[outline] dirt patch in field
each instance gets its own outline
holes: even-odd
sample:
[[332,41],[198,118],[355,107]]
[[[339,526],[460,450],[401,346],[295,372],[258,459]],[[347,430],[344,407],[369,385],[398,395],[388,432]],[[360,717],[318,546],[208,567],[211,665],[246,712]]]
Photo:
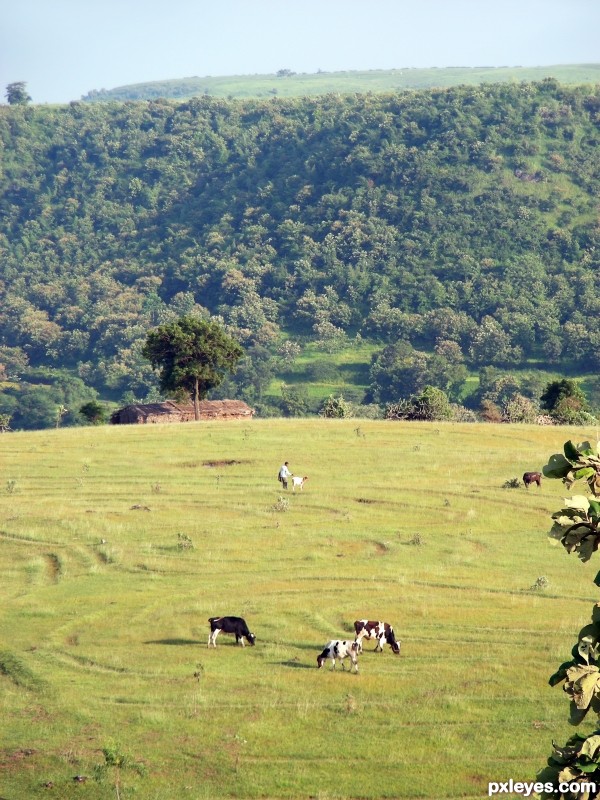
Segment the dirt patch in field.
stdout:
[[59,558],[56,554],[50,553],[46,555],[47,570],[49,577],[52,582],[57,583],[61,576],[62,568],[61,563]]
[[249,461],[242,461],[231,459],[225,459],[221,460],[208,460],[202,462],[202,466],[210,468],[223,467],[238,465],[245,463],[252,463]]
[[12,752],[7,749],[0,752],[0,767],[8,770],[13,769],[22,769],[24,766],[23,762],[36,754],[36,750],[27,748],[23,748]]
[[377,541],[371,541],[370,543],[374,548],[376,555],[383,555],[388,553],[390,549],[388,545],[383,542]]

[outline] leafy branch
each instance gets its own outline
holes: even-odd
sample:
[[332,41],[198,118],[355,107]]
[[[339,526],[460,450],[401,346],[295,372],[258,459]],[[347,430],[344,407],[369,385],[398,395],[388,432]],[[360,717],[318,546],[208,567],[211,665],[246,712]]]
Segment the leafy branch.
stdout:
[[[553,522],[550,537],[560,540],[568,553],[575,552],[581,561],[587,562],[600,547],[600,502],[597,498],[600,494],[600,448],[593,449],[588,441],[578,445],[569,441],[564,444],[563,453],[553,455],[543,469],[543,474],[549,478],[560,479],[569,490],[578,481],[585,481],[593,497],[578,495],[565,499],[563,507],[552,515]],[[579,726],[590,710],[600,715],[600,603],[594,606],[591,622],[580,631],[577,642],[571,651],[572,659],[563,663],[549,680],[551,687],[564,682],[563,689],[570,698],[570,723]],[[598,797],[598,791],[591,791],[585,784],[593,781],[600,787],[600,730],[586,736],[574,735],[563,748],[553,743],[553,751],[546,768],[537,777],[553,787],[553,792],[546,792],[541,796],[570,800],[591,800]],[[562,793],[557,789],[561,785],[581,784],[581,791]],[[600,572],[593,581],[600,586]]]

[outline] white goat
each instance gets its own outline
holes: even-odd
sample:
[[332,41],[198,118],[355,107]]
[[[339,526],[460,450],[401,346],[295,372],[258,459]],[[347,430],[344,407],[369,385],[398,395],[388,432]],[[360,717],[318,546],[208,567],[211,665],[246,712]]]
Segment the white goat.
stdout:
[[297,476],[292,476],[292,488],[293,492],[297,486],[302,491],[304,483],[308,480],[308,476],[301,477]]

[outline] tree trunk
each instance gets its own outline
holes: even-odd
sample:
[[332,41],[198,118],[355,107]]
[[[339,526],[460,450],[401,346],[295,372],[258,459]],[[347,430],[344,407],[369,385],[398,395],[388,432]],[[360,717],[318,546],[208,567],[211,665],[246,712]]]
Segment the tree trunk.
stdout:
[[193,397],[195,422],[200,419],[199,396],[199,381],[196,377],[195,381]]

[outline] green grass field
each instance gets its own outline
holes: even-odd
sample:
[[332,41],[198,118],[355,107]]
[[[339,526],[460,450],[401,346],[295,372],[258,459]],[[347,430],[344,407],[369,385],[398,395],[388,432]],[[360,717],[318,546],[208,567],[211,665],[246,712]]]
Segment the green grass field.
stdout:
[[204,94],[218,97],[239,98],[256,98],[312,96],[334,93],[394,92],[405,90],[417,90],[486,83],[536,81],[552,78],[564,84],[592,84],[600,82],[600,64],[553,65],[527,67],[517,66],[491,67],[401,68],[386,70],[363,70],[293,74],[283,77],[272,74],[188,77],[121,86],[106,91],[102,89],[98,96],[83,99],[119,99],[168,97],[181,99]]
[[[545,480],[541,489],[505,489],[503,483],[541,465],[569,439],[596,438],[596,430],[317,419],[53,430],[0,435],[0,594],[2,610],[0,633],[0,797],[21,800],[44,797],[185,800],[204,798],[482,798],[490,781],[533,780],[551,752],[551,739],[563,742],[571,735],[565,693],[547,685],[547,679],[569,655],[579,629],[590,620],[598,564],[583,564],[548,542],[549,514],[560,506],[564,491],[561,482]],[[353,621],[364,616],[390,621],[402,643],[402,656],[373,653],[367,643],[358,675],[316,668],[316,657],[328,639],[350,637]],[[230,637],[219,636],[217,649],[207,649],[208,617],[222,614],[243,615],[257,636],[256,648],[238,648]],[[283,495],[275,478],[282,460],[310,478],[303,493]],[[544,591],[530,589],[541,575],[549,582]],[[581,724],[583,734],[593,730],[593,720]]]

